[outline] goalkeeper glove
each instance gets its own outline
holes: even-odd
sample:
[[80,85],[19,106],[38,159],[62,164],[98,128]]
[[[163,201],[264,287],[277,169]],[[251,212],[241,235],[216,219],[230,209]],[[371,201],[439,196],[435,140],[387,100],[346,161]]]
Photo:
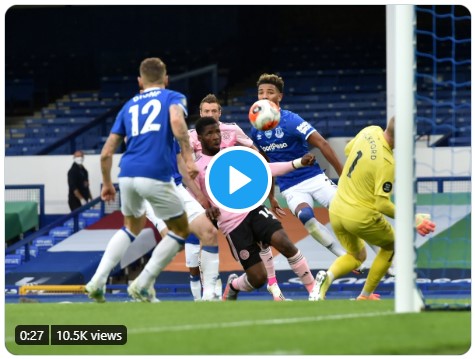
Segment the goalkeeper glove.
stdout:
[[431,218],[430,214],[419,213],[417,214],[416,215],[416,228],[418,233],[422,236],[424,236],[432,232],[434,232],[436,226],[435,223],[430,220]]

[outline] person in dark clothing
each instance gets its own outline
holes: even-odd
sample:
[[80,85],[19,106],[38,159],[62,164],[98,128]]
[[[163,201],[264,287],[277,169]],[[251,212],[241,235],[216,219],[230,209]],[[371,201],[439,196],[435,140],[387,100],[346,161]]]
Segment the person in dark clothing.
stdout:
[[68,172],[68,184],[69,188],[68,203],[71,210],[72,211],[80,207],[85,204],[92,199],[89,187],[88,172],[83,165],[84,157],[84,153],[81,151],[76,151],[73,156],[74,163],[73,164]]

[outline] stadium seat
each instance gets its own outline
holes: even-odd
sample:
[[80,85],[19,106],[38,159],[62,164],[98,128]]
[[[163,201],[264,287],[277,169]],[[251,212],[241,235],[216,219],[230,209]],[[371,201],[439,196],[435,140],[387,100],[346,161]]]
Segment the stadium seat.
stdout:
[[41,236],[33,240],[32,244],[38,249],[39,253],[43,252],[55,245],[55,239],[51,236]]
[[49,235],[53,240],[55,244],[60,241],[70,236],[73,232],[73,230],[69,227],[63,226],[61,227],[56,227],[50,230]]
[[85,211],[79,215],[79,219],[81,220],[81,219],[85,221],[85,227],[87,227],[93,224],[98,221],[101,217],[101,210],[91,209]]
[[[30,259],[32,258],[36,258],[37,257],[39,253],[39,248],[34,245],[30,245],[29,247],[29,251]],[[25,247],[21,247],[15,251],[15,254],[18,254],[22,256],[22,262],[26,261],[25,260]]]

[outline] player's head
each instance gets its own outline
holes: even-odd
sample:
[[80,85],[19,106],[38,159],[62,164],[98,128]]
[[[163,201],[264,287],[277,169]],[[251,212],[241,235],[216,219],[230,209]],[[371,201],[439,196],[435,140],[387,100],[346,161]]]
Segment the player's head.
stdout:
[[282,99],[283,95],[284,86],[284,82],[282,78],[274,74],[270,74],[264,73],[259,78],[257,82],[258,98],[259,100],[266,99],[273,102],[278,106]]
[[200,117],[195,125],[195,129],[202,147],[202,152],[206,155],[212,156],[219,152],[221,143],[221,134],[220,130],[219,125],[213,117]]
[[211,117],[215,119],[215,121],[219,121],[221,114],[221,106],[217,98],[214,94],[209,94],[203,98],[200,104],[200,116],[203,117]]
[[386,140],[392,149],[394,149],[395,143],[395,137],[394,126],[395,120],[394,116],[392,117],[391,117],[387,124],[386,128],[384,132],[384,136]]
[[137,79],[139,84],[140,91],[150,87],[154,87],[158,86],[162,87],[166,87],[168,83],[168,78],[165,63],[159,58],[146,58],[141,62],[139,70],[140,75]]

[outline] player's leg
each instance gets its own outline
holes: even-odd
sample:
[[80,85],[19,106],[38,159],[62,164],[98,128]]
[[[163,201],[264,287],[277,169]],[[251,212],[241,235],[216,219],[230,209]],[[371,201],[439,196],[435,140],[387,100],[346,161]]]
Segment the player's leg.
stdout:
[[[343,255],[345,253],[336,239],[327,228],[316,219],[313,208],[314,200],[312,193],[316,185],[311,181],[316,181],[319,176],[317,176],[292,187],[282,192],[283,197],[285,198],[292,213],[302,222],[309,233],[315,240],[337,256]],[[323,181],[323,184],[317,183],[320,187],[324,186],[330,191],[336,191],[330,184]],[[329,193],[329,199],[331,196]]]
[[[330,286],[334,280],[360,267],[362,262],[366,259],[366,249],[363,240],[359,238],[355,235],[347,231],[348,226],[350,226],[350,221],[342,218],[330,211],[330,220],[334,231],[340,242],[347,252],[345,255],[337,257],[327,271],[319,271],[316,276],[316,283],[315,288],[311,295],[311,300],[324,300],[327,292]],[[360,223],[357,220],[353,225],[357,227]]]
[[140,194],[146,198],[151,204],[156,216],[163,219],[169,230],[167,234],[161,240],[155,248],[149,261],[140,274],[132,283],[128,289],[129,294],[136,299],[144,301],[154,301],[154,296],[153,285],[157,277],[166,266],[184,246],[185,238],[190,234],[187,215],[184,209],[184,203],[173,182],[166,183],[145,178],[141,178],[137,186]]
[[236,300],[239,292],[242,291],[248,292],[260,287],[266,283],[267,275],[265,267],[259,254],[260,248],[253,238],[253,233],[250,224],[250,216],[248,215],[241,224],[226,236],[232,253],[240,261],[245,273],[240,276],[233,274],[229,275],[223,295],[223,301]]
[[217,300],[221,294],[216,295],[216,284],[219,277],[219,256],[217,230],[207,217],[201,205],[190,195],[188,191],[179,185],[179,189],[185,202],[185,208],[187,212],[189,220],[191,232],[195,234],[199,239],[201,243],[201,254],[195,251],[190,255],[195,255],[193,261],[199,261],[202,274],[203,288],[203,300]]
[[217,231],[216,226],[206,217],[204,209],[196,199],[192,197],[188,191],[181,184],[178,188],[178,190],[184,200],[186,210],[189,220],[190,226],[190,230],[198,237],[201,244],[201,252],[198,253],[194,252],[194,261],[199,260],[203,290],[203,300],[215,300],[220,298],[222,293],[221,282],[217,291],[217,284],[219,276],[219,253]]
[[314,278],[308,266],[308,264],[305,258],[300,252],[296,246],[292,243],[283,229],[281,224],[265,206],[260,206],[251,212],[253,234],[256,239],[257,237],[263,246],[271,245],[283,255],[286,257],[291,268],[298,277],[309,292],[313,289],[314,283]]
[[199,266],[200,244],[198,237],[197,238],[195,234],[191,233],[186,240],[185,245],[185,266],[189,269],[190,277],[190,286],[191,292],[195,301],[201,300],[201,291],[202,287],[201,282],[201,275]]
[[[232,274],[229,276],[225,290],[223,294],[223,300],[226,301],[232,300],[236,300],[239,292],[250,292],[256,289],[261,287],[266,284],[267,278],[266,270],[261,260],[249,267],[245,268],[245,272],[240,276],[235,275],[237,274]],[[257,251],[255,255],[257,259],[259,257]]]
[[259,254],[265,266],[267,274],[267,288],[270,294],[273,296],[274,300],[279,301],[286,300],[282,293],[279,286],[277,281],[272,251],[270,246],[264,247],[266,246],[261,246],[261,250]]
[[360,296],[356,299],[373,299],[372,296],[376,288],[379,284],[381,280],[387,272],[392,263],[394,255],[394,240],[395,236],[393,227],[391,225],[381,213],[380,217],[376,219],[372,225],[364,229],[360,234],[367,242],[381,247],[374,260],[368,273],[368,276]]
[[95,273],[91,279],[86,285],[85,290],[90,298],[100,302],[105,300],[104,295],[105,285],[112,269],[120,262],[132,242],[141,231],[145,225],[145,205],[143,200],[133,189],[133,178],[120,178],[119,181],[121,201],[122,205],[121,210],[124,216],[124,226],[114,234],[108,243],[106,249]]
[[286,233],[281,226],[274,225],[274,231],[271,236],[270,243],[277,250],[286,257],[290,267],[298,277],[309,293],[311,292],[314,286],[315,282],[314,278],[309,267],[306,259],[297,247],[291,242]]
[[[394,262],[392,262],[390,267],[388,269],[386,274],[393,277],[395,276],[395,273]],[[377,246],[369,243],[366,244],[373,250],[375,254],[378,254],[380,247]]]

